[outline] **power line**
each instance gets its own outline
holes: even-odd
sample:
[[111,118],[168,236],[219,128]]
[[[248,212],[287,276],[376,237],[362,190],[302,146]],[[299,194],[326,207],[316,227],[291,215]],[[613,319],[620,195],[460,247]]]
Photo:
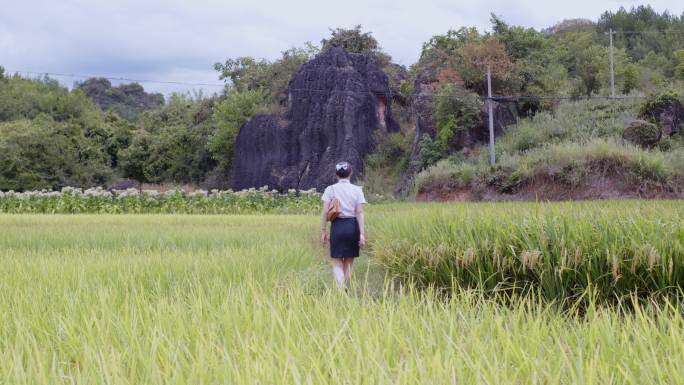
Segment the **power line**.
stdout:
[[[641,99],[645,96],[602,96],[598,95],[594,96],[578,96],[556,95],[542,95],[538,96],[532,95],[492,95],[491,99],[495,101],[510,101],[527,100],[531,101],[540,100],[620,100]],[[293,91],[302,92],[343,93],[369,93],[377,96],[381,96],[397,94],[406,98],[411,96],[399,93],[389,93],[369,91],[359,90],[333,90],[298,88],[292,88],[287,91],[289,92]],[[463,97],[463,93],[453,92],[442,92],[436,91],[428,93],[432,96],[437,96],[442,95],[452,97]],[[481,100],[488,100],[488,96],[479,96]]]
[[225,87],[225,84],[203,83],[196,83],[176,81],[162,81],[158,80],[136,79],[120,77],[101,76],[93,75],[70,74],[51,72],[43,72],[22,70],[6,69],[7,73],[14,73],[51,76],[61,77],[82,78],[86,79],[91,78],[103,78],[109,80],[142,83],[168,84],[171,85],[200,86]]
[[[536,100],[604,100],[626,100],[639,99],[646,98],[643,96],[598,96],[582,96],[578,97],[568,96],[532,96],[528,95],[514,96],[505,96],[507,95],[498,96],[494,95],[491,100],[498,101],[504,101],[527,100],[533,101]],[[481,99],[486,100],[486,97],[481,97]]]
[[643,31],[637,31],[617,30],[613,30],[614,35],[615,34],[649,34],[647,33],[656,34],[684,34],[684,30],[669,30],[659,31],[655,30]]
[[[575,97],[563,95],[546,95],[542,96],[528,95],[492,95],[491,99],[495,101],[516,101],[557,100],[611,100],[640,99],[644,96],[619,96],[615,97],[607,96],[589,96]],[[68,74],[49,72],[44,72],[30,71],[7,69],[8,72],[32,74],[36,75],[57,76],[79,78],[101,78],[118,81],[125,81],[143,83],[151,83],[181,85],[196,86],[207,86],[226,87],[222,84],[200,83],[194,83],[174,81],[167,81],[147,80],[118,77]],[[289,88],[286,92],[309,92],[332,93],[366,93],[378,96],[388,96],[393,94],[391,93],[364,90],[322,89],[308,88]],[[461,97],[464,95],[457,93],[439,93],[442,95],[453,97]],[[488,100],[487,96],[480,96],[480,100]],[[400,93],[396,93],[404,97],[411,97]],[[433,92],[430,94],[437,94],[440,92]]]

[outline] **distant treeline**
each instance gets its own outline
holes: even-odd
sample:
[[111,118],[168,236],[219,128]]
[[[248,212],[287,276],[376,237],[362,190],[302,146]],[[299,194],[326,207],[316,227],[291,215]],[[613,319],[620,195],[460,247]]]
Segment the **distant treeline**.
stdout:
[[[613,29],[615,73],[618,92],[627,95],[652,93],[673,87],[681,87],[684,80],[684,17],[657,12],[648,6],[603,13],[597,22],[586,20],[567,20],[543,31],[508,24],[492,14],[490,32],[483,33],[474,28],[459,28],[433,37],[423,45],[419,61],[408,68],[395,65],[370,32],[364,32],[360,27],[331,30],[331,35],[318,46],[308,43],[302,48],[290,48],[274,61],[245,57],[232,58],[214,66],[226,86],[222,94],[208,97],[173,94],[165,101],[161,95],[147,93],[137,84],[114,87],[103,79],[90,79],[71,91],[49,78],[26,79],[0,70],[0,190],[27,190],[73,186],[89,187],[109,184],[126,179],[152,183],[194,184],[206,188],[227,188],[231,167],[233,143],[238,130],[247,119],[258,113],[282,111],[287,108],[287,85],[299,66],[330,46],[341,46],[352,52],[369,52],[378,55],[384,62],[397,102],[397,114],[404,117],[404,126],[409,126],[410,107],[417,83],[430,83],[438,93],[434,108],[441,139],[445,144],[469,119],[468,103],[446,103],[454,94],[483,95],[486,88],[480,61],[483,57],[497,60],[493,89],[497,95],[572,96],[608,95],[609,77],[607,31]],[[527,109],[530,113],[554,107],[545,99],[529,102]],[[477,104],[475,99],[466,97],[461,99]]]

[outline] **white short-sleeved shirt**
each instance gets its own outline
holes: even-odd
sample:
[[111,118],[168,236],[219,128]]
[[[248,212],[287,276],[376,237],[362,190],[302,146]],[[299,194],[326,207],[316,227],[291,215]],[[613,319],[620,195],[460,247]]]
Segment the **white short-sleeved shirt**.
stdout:
[[342,211],[340,217],[356,217],[356,205],[368,203],[366,201],[361,187],[353,184],[347,179],[341,179],[335,184],[327,187],[322,194],[321,199],[326,205],[335,197],[339,199]]

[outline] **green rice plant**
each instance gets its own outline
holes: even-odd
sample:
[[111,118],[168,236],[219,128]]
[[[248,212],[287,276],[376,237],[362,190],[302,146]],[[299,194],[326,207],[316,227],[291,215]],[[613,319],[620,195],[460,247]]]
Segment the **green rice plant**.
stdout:
[[544,298],[556,300],[579,297],[589,289],[596,291],[597,299],[604,302],[630,295],[645,297],[655,294],[677,294],[684,284],[684,205],[676,201],[647,202],[639,201],[616,201],[611,202],[468,204],[432,205],[406,212],[389,211],[373,228],[373,256],[394,275],[421,287],[433,286],[444,289],[456,287],[481,289],[487,292],[534,289]]

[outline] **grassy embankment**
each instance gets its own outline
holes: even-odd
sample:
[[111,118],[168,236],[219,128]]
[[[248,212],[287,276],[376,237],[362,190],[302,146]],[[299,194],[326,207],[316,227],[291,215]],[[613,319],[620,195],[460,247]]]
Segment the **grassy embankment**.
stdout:
[[684,196],[684,136],[678,134],[662,139],[655,148],[641,148],[622,139],[623,130],[638,115],[639,101],[583,101],[562,103],[552,112],[541,112],[531,119],[524,119],[512,126],[498,139],[496,145],[497,163],[493,170],[489,164],[487,146],[478,146],[466,152],[454,154],[421,172],[416,178],[416,190],[420,198],[434,199],[490,200],[513,199],[533,200],[537,198],[554,200],[633,197],[652,197],[671,198]]

